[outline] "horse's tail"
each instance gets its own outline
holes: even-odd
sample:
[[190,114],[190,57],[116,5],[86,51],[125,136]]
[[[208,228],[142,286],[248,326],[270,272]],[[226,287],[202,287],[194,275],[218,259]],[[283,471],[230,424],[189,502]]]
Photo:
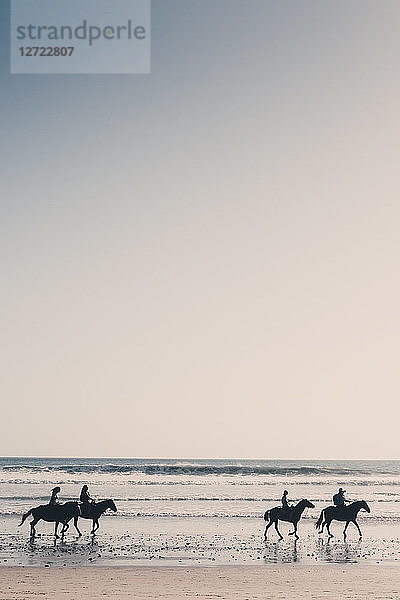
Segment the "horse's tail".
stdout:
[[264,515],[264,520],[267,521],[269,520],[270,516],[270,510],[267,510]]
[[315,527],[318,529],[319,529],[322,523],[324,517],[324,513],[325,509],[324,508],[321,512],[320,516],[317,522],[316,523]]
[[28,517],[32,514],[32,510],[34,509],[30,509],[28,512],[23,515],[21,523],[18,526],[24,525],[23,524]]

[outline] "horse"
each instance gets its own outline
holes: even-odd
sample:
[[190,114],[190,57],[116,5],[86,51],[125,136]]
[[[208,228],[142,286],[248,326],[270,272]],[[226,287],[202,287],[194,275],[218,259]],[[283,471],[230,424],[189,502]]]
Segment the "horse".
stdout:
[[323,533],[324,526],[326,525],[329,537],[330,538],[334,537],[330,531],[330,525],[332,520],[345,521],[346,523],[343,533],[344,539],[346,539],[346,531],[349,524],[351,521],[357,527],[359,534],[359,539],[362,540],[362,532],[356,520],[359,511],[363,509],[370,514],[370,509],[366,501],[362,500],[351,503],[347,506],[340,507],[334,506],[329,506],[321,511],[321,513],[316,525],[319,534]]
[[297,525],[306,507],[313,508],[316,506],[307,499],[302,499],[299,503],[289,510],[282,507],[276,507],[266,511],[264,515],[264,519],[266,522],[269,518],[269,522],[266,526],[264,536],[265,541],[267,538],[267,531],[274,522],[276,531],[281,541],[284,537],[279,533],[278,524],[278,520],[289,522],[293,524],[294,530],[288,534],[290,535],[294,535],[295,539],[299,539],[297,532]]
[[35,526],[41,519],[48,522],[55,522],[55,530],[54,534],[57,539],[58,537],[57,532],[59,523],[62,523],[63,527],[60,535],[64,535],[65,531],[69,528],[69,521],[80,513],[78,502],[65,502],[67,503],[51,505],[49,504],[39,506],[31,509],[23,515],[22,520],[19,525],[20,527],[31,514],[34,519],[30,522],[31,532],[31,538],[34,538],[36,533]]
[[[79,515],[74,517],[74,525],[80,537],[82,534],[78,527],[78,517],[89,519],[91,519],[93,523],[91,534],[94,535],[99,527],[98,519],[107,509],[111,509],[115,513],[117,510],[116,505],[112,499],[109,499],[89,504],[89,511],[85,513],[85,512],[80,511]],[[84,505],[80,504],[80,508],[82,509]]]

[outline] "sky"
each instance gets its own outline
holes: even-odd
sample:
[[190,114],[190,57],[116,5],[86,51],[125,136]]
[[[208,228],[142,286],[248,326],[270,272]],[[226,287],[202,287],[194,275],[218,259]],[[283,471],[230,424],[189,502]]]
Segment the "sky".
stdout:
[[1,418],[0,456],[86,456],[329,459],[400,458],[398,439],[400,307],[399,257],[400,7],[398,0],[152,0],[152,72],[148,75],[10,75],[9,63],[8,1],[0,4],[1,193],[0,198],[0,378]]

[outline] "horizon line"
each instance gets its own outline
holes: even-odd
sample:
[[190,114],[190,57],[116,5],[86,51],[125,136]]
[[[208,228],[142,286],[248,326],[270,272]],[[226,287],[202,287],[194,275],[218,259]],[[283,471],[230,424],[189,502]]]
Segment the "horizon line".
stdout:
[[185,457],[169,456],[165,457],[155,456],[107,456],[57,455],[0,455],[0,459],[24,458],[31,459],[104,459],[129,460],[170,460],[199,461],[210,460],[215,461],[219,460],[242,461],[327,461],[339,461],[343,462],[350,461],[378,462],[389,461],[400,461],[400,458],[309,458],[278,458],[274,457],[270,458],[250,457]]

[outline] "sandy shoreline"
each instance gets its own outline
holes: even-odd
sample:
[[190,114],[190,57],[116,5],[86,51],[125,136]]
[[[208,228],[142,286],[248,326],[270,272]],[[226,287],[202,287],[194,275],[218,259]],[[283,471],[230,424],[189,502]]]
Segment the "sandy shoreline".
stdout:
[[192,598],[208,600],[215,598],[221,600],[244,599],[252,600],[299,599],[339,599],[358,600],[371,598],[388,600],[400,598],[400,570],[396,567],[384,565],[371,566],[349,565],[321,565],[313,567],[298,565],[270,565],[263,567],[237,566],[188,568],[184,567],[122,567],[34,568],[0,567],[0,600],[31,600],[37,598],[74,600],[82,595],[91,600],[110,598],[121,600],[132,598],[139,600],[150,600],[160,598],[177,599]]

